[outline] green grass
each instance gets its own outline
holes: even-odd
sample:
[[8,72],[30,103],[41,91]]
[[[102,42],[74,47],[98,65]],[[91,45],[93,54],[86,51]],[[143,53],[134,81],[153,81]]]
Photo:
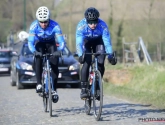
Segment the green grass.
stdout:
[[[133,76],[130,82],[122,86],[116,86],[116,85],[109,82],[104,84],[104,89],[105,93],[110,94],[108,95],[113,95],[118,97],[123,98],[140,103],[146,104],[150,104],[155,107],[160,108],[165,108],[165,76],[164,78],[165,72],[165,66],[163,65],[157,64],[153,64],[149,66],[148,65],[128,67],[127,69],[131,72],[132,76]],[[125,69],[125,67],[123,66],[117,66],[116,69]],[[105,67],[108,68],[110,71],[110,65],[109,67]]]

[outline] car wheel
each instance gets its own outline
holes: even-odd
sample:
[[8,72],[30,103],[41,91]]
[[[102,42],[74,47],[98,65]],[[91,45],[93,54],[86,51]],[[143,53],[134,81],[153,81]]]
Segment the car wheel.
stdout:
[[10,82],[11,86],[15,86],[16,84],[15,80],[14,82],[13,79],[13,74],[11,70],[10,72]]
[[16,78],[17,76],[16,81],[17,89],[23,89],[25,87],[20,83],[19,79],[19,75],[17,71],[16,75],[17,73]]

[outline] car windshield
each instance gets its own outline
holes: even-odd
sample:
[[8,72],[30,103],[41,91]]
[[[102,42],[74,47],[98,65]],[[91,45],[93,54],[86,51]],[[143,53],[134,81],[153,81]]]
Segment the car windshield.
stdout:
[[28,45],[29,44],[26,44],[23,46],[22,55],[26,56],[24,55],[33,55],[31,51],[29,50]]
[[11,57],[11,52],[9,51],[0,51],[0,57],[2,58]]

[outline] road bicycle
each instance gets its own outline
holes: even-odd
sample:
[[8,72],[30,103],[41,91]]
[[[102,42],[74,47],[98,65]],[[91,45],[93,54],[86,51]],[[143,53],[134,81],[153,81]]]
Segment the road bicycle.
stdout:
[[[55,86],[53,85],[52,78],[52,70],[49,62],[49,58],[53,55],[51,54],[44,54],[42,55],[43,61],[43,65],[42,80],[42,93],[40,93],[40,96],[43,97],[43,101],[44,111],[47,112],[48,110],[48,105],[49,107],[49,113],[51,117],[52,115],[52,93],[54,90]],[[57,103],[58,99],[58,97],[56,100]],[[62,58],[62,54],[60,57]]]
[[[88,82],[89,82],[87,90],[88,94],[88,98],[86,98],[84,103],[85,103],[84,105],[86,114],[89,115],[90,113],[92,103],[93,101],[93,107],[95,120],[99,121],[101,116],[103,104],[103,88],[102,77],[100,71],[98,69],[98,61],[97,56],[101,55],[97,53],[84,53],[86,54],[93,55],[93,58],[90,66]],[[103,55],[110,55],[107,53],[100,53]]]

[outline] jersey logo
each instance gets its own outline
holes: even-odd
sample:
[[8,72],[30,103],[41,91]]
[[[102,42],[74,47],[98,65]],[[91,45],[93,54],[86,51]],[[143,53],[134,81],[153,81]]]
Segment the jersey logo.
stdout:
[[85,24],[79,27],[78,26],[78,30],[83,30],[85,26]]
[[30,26],[30,30],[34,30],[37,26],[37,24],[35,23]]
[[60,31],[60,27],[59,26],[55,26],[55,29],[58,31]]

